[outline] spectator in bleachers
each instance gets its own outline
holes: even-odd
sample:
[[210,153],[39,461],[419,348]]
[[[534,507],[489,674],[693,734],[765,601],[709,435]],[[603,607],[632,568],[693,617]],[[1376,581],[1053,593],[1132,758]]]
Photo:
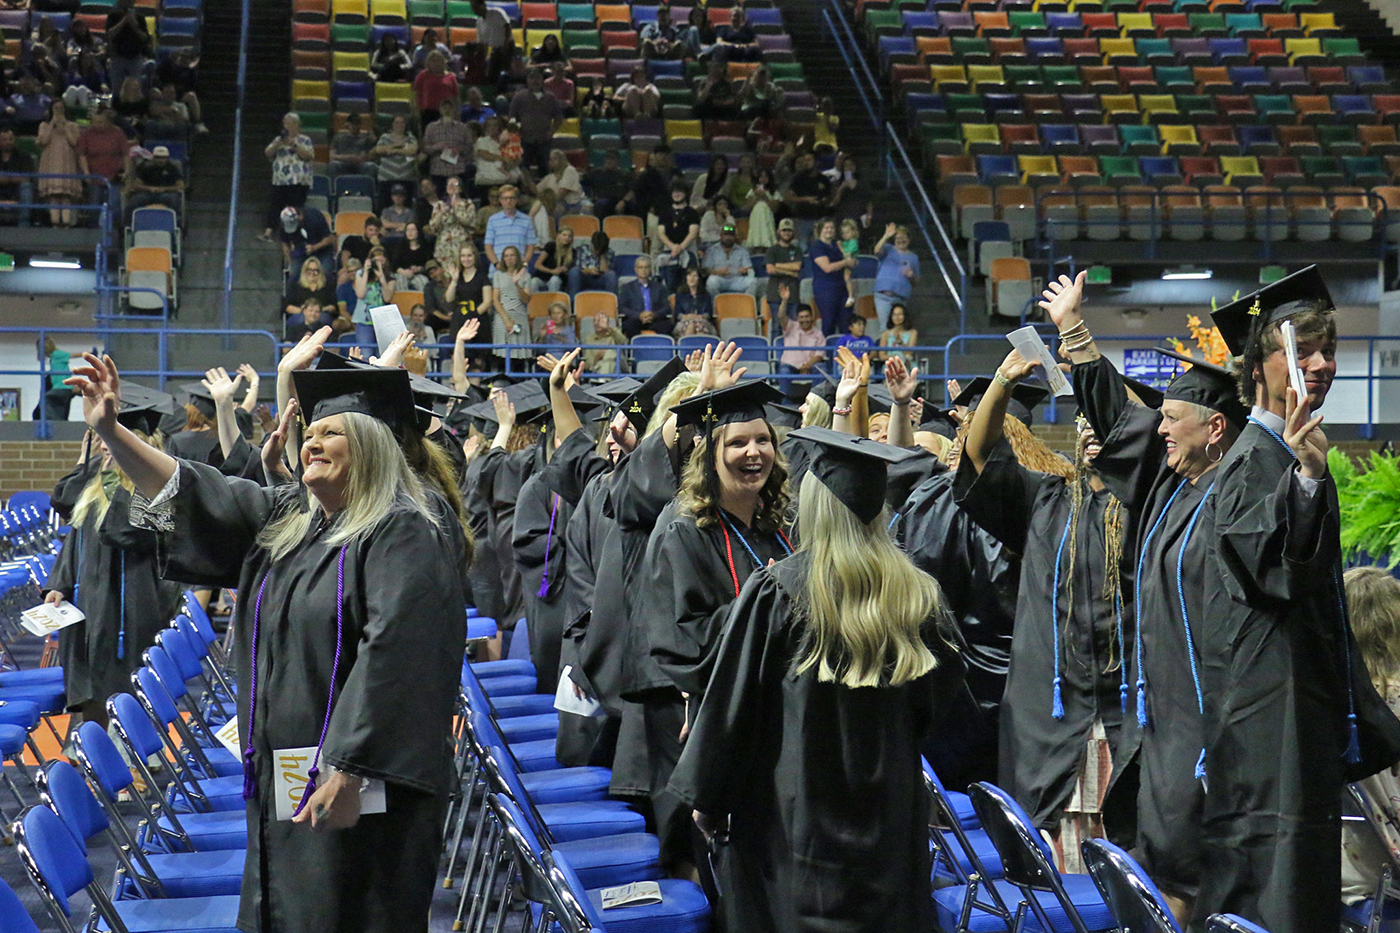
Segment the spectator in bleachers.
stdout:
[[[746,246],[752,249],[766,249],[778,241],[776,224],[784,220],[793,220],[776,184],[772,170],[764,168],[756,172],[754,185],[751,195],[751,206],[749,212],[749,227]],[[796,228],[794,220],[794,233]]]
[[707,274],[706,287],[711,295],[730,293],[756,294],[756,279],[750,255],[745,247],[738,244],[736,227],[731,223],[722,228],[719,242],[710,247],[705,254],[704,265]]
[[730,209],[728,199],[722,195],[714,199],[712,206],[702,215],[699,230],[699,244],[702,252],[707,252],[709,248],[720,241],[723,229],[727,226],[736,226],[735,219]]
[[596,75],[590,78],[589,88],[579,103],[580,117],[587,119],[607,119],[616,117],[616,108],[603,78]]
[[685,58],[689,50],[685,39],[684,30],[672,22],[671,11],[668,6],[661,6],[654,21],[644,24],[639,32],[639,45],[643,58],[649,60],[654,59],[671,60]]
[[555,149],[550,152],[548,164],[548,171],[536,184],[537,194],[541,196],[546,192],[553,192],[556,203],[551,213],[555,220],[564,215],[588,213],[590,206],[585,198],[579,174],[562,150]]
[[139,78],[132,76],[125,79],[118,89],[118,94],[112,102],[112,108],[123,128],[138,138],[142,135],[144,124],[150,108],[150,102]]
[[37,80],[31,75],[25,74],[18,79],[16,92],[8,98],[5,110],[8,123],[21,135],[34,135],[43,121],[47,119],[50,107],[51,97],[43,92]]
[[299,274],[288,283],[283,298],[283,312],[289,321],[295,315],[300,314],[307,301],[313,298],[326,308],[334,308],[336,304],[336,287],[327,276],[324,268],[315,256],[307,257],[301,264]]
[[[457,79],[447,68],[447,58],[439,52],[430,52],[425,58],[425,67],[414,79],[413,83],[416,107],[420,126],[425,127],[438,120],[444,104],[455,114],[458,90]],[[425,141],[428,132],[425,128]]]
[[582,290],[599,290],[616,293],[618,277],[612,268],[615,258],[608,235],[601,230],[596,230],[588,242],[575,244],[575,264],[568,276],[568,290],[572,299]]
[[419,346],[438,342],[438,337],[434,330],[428,325],[426,307],[424,303],[419,302],[412,305],[406,324],[406,330],[414,335],[416,342]]
[[[127,178],[123,201],[125,219],[128,224],[132,213],[137,208],[155,204],[163,205],[175,211],[179,217],[182,213],[186,183],[182,166],[170,158],[169,148],[159,145],[152,149],[149,158],[135,160]],[[41,158],[41,172],[44,163]]]
[[426,67],[426,58],[430,53],[435,51],[441,54],[446,62],[452,63],[453,53],[449,46],[442,42],[437,29],[429,27],[424,32],[420,42],[413,48],[411,56],[411,68],[416,72]]
[[823,174],[831,181],[833,205],[840,216],[859,217],[862,228],[868,225],[873,207],[870,194],[863,184],[862,177],[858,163],[854,156],[838,153],[834,167]]
[[734,6],[731,10],[729,23],[715,29],[716,41],[711,54],[713,59],[720,62],[738,61],[743,62],[757,61],[761,56],[761,49],[758,43],[754,29],[747,21],[746,13],[741,6]]
[[443,264],[453,261],[464,243],[470,242],[472,235],[472,226],[477,211],[474,202],[462,193],[462,180],[455,176],[447,179],[445,197],[434,205],[427,229],[435,238],[434,256]]
[[405,235],[407,225],[416,222],[416,214],[412,206],[407,203],[408,189],[405,183],[394,183],[390,190],[390,203],[383,208],[379,214],[384,238],[393,242],[401,242]]
[[768,248],[764,255],[767,280],[767,302],[771,305],[778,301],[781,288],[796,289],[799,283],[804,253],[803,249],[796,241],[796,223],[790,218],[786,218],[777,224],[777,242]]
[[711,207],[716,199],[728,194],[731,180],[728,157],[722,154],[714,154],[706,173],[697,177],[690,194],[690,204],[698,211],[704,212]]
[[739,97],[728,76],[725,64],[720,61],[714,61],[709,64],[706,75],[697,86],[694,107],[696,115],[704,120],[718,120],[723,121],[739,119],[741,113]]
[[569,68],[571,64],[568,57],[562,48],[558,36],[553,33],[546,33],[540,45],[530,52],[529,64],[533,70],[552,66],[557,63]]
[[919,256],[910,250],[910,237],[907,227],[889,222],[883,235],[873,249],[879,261],[874,287],[875,307],[882,331],[891,326],[891,310],[897,304],[901,306],[909,299],[920,275]]
[[527,86],[515,94],[510,103],[509,116],[520,124],[520,136],[524,151],[523,164],[536,175],[542,175],[546,172],[551,142],[564,117],[563,109],[557,100],[544,90],[542,70],[533,67],[527,74]]
[[394,280],[389,271],[386,251],[380,246],[370,251],[368,261],[356,271],[351,281],[356,304],[351,314],[351,320],[355,326],[356,340],[358,344],[371,347],[376,345],[370,309],[391,303],[395,290]]
[[416,220],[422,230],[426,230],[441,198],[431,178],[425,177],[419,181],[419,195],[415,201],[414,207]]
[[575,93],[576,89],[574,80],[569,79],[565,64],[557,62],[550,66],[549,78],[544,82],[545,90],[557,100],[566,115],[572,115],[574,111]]
[[613,96],[613,102],[617,111],[626,119],[649,118],[658,118],[661,113],[661,101],[660,92],[656,85],[647,78],[645,67],[639,65],[632,69],[628,80],[619,85]]
[[[776,314],[776,323],[783,340],[784,351],[779,358],[778,373],[783,374],[808,374],[822,361],[826,341],[821,329],[817,325],[817,317],[812,308],[804,303],[798,305],[795,319],[787,317],[787,309],[793,293],[789,286],[784,285],[779,288],[779,302]],[[783,387],[785,394],[794,401],[802,401],[809,392],[812,383],[799,380],[788,380]],[[762,313],[766,321],[768,316],[766,307]]]
[[340,242],[339,253],[341,265],[351,256],[363,262],[367,260],[371,250],[376,247],[387,247],[382,238],[382,227],[378,217],[371,215],[364,220],[362,233],[348,235]]
[[177,100],[174,86],[163,88],[153,88],[150,93],[150,108],[143,132],[144,138],[188,141],[192,127],[188,109]]
[[808,254],[813,266],[813,302],[820,317],[823,333],[829,335],[841,333],[850,314],[850,307],[847,303],[848,293],[844,277],[845,271],[855,266],[857,260],[853,257],[846,257],[837,240],[837,221],[825,217],[816,224],[814,237],[809,247]]
[[493,107],[485,103],[480,89],[473,85],[468,87],[464,95],[465,101],[459,110],[459,118],[463,123],[473,125],[480,128],[484,121],[496,113]]
[[477,20],[477,42],[486,59],[485,66],[487,80],[500,92],[504,90],[511,62],[515,55],[514,37],[507,14],[498,7],[488,7],[485,0],[472,0],[472,7]]
[[391,244],[389,252],[392,270],[396,280],[396,287],[401,290],[423,291],[428,283],[426,268],[428,262],[434,258],[433,246],[423,237],[417,224],[410,219],[404,228],[404,236],[396,240]]
[[576,262],[576,252],[573,245],[574,233],[570,227],[561,225],[553,241],[547,244],[539,253],[534,266],[534,286],[536,291],[560,292],[564,290]]
[[555,300],[548,307],[548,316],[540,329],[541,342],[572,348],[579,345],[578,334],[567,302]]
[[330,325],[339,318],[318,298],[313,296],[307,298],[294,314],[288,314],[284,322],[283,339],[288,342],[299,342],[305,335],[314,333],[322,327]]
[[88,107],[110,91],[106,83],[106,73],[99,55],[90,51],[85,51],[70,58],[68,70],[64,78],[65,88],[62,96],[65,103],[72,107]]
[[[883,347],[910,347],[918,345],[918,331],[907,324],[906,317],[906,307],[902,301],[896,301],[889,306],[887,313],[887,325],[880,335],[879,344]],[[908,365],[911,361],[903,352],[893,351],[885,354],[885,358],[898,357]],[[877,298],[877,311],[879,306]]]
[[[441,306],[447,308],[447,331],[456,334],[466,322],[473,320],[481,322],[476,335],[470,342],[476,344],[488,344],[492,342],[492,330],[487,325],[493,312],[493,291],[490,272],[479,263],[476,247],[469,243],[462,247],[456,261],[444,267],[441,290],[439,296]],[[470,357],[469,361],[472,369],[489,369],[489,354],[484,351]],[[442,331],[441,314],[436,314],[432,320],[438,330]]]
[[65,41],[56,28],[52,19],[46,17],[38,18],[37,25],[31,35],[29,45],[31,50],[41,46],[47,50],[54,63],[60,66],[65,65],[67,57]]
[[446,292],[451,283],[447,269],[435,259],[430,259],[425,266],[425,273],[428,281],[423,290],[428,322],[436,331],[445,332],[452,320],[452,309],[446,299]]
[[[492,321],[492,342],[498,344],[528,342],[529,335],[528,305],[531,295],[527,285],[530,276],[521,251],[516,245],[507,245],[500,250],[498,263],[491,277],[492,298],[494,314]],[[534,357],[534,350],[512,350],[496,349],[492,354],[503,362],[508,351],[515,358],[525,359]]]
[[675,323],[667,289],[664,283],[652,276],[652,260],[644,255],[636,258],[634,268],[636,278],[618,288],[618,305],[621,329],[629,339],[644,331],[670,335],[673,331]]
[[394,82],[403,82],[409,79],[412,63],[406,51],[400,46],[398,37],[393,32],[385,32],[374,52],[370,62],[370,71],[375,81]]
[[[860,227],[856,220],[848,217],[841,220],[838,229],[838,243],[845,259],[858,259]],[[847,293],[846,306],[854,307],[854,290],[853,273],[854,265],[844,270],[843,279]]]
[[835,203],[836,197],[831,180],[817,170],[814,156],[810,152],[797,155],[795,162],[795,173],[789,183],[784,198],[784,202],[798,221],[799,237],[804,238],[811,233],[812,222],[825,216]]
[[503,122],[500,117],[492,115],[485,119],[482,131],[476,140],[474,154],[476,165],[475,183],[478,189],[493,186],[520,183],[521,173],[518,161],[508,160],[502,155],[500,143]]
[[847,324],[847,332],[840,337],[837,342],[837,347],[846,347],[859,357],[872,352],[876,344],[875,340],[866,334],[867,321],[862,315],[854,314]]
[[279,242],[287,264],[293,268],[298,268],[305,259],[315,255],[325,271],[335,269],[334,256],[336,237],[325,215],[315,207],[300,206],[289,206],[283,209],[279,217]]
[[197,92],[198,66],[199,60],[192,49],[182,48],[162,58],[157,69],[157,81],[161,86],[174,85],[176,97],[186,107],[197,132],[208,132],[202,121],[202,111]]
[[656,269],[669,283],[678,282],[680,274],[686,269],[698,264],[698,242],[701,217],[688,201],[688,189],[683,180],[677,178],[671,184],[670,203],[658,214],[653,242],[658,242],[660,248],[655,250],[654,260]]
[[90,124],[79,132],[77,148],[79,171],[83,174],[99,175],[111,182],[117,182],[122,174],[131,145],[125,134],[113,121],[111,111],[104,106],[98,106],[90,112]]
[[454,178],[461,180],[474,159],[474,134],[472,128],[456,119],[456,105],[443,108],[439,117],[425,127],[422,144],[422,153],[429,157],[428,171],[440,193],[445,193],[448,180]]
[[714,317],[713,298],[703,284],[699,267],[692,267],[686,270],[683,281],[675,294],[674,309],[677,322],[673,334],[678,339],[685,336],[704,335],[715,336],[717,332]]
[[64,64],[59,61],[48,46],[35,41],[23,54],[20,65],[21,72],[33,76],[45,92],[53,97],[63,90]]
[[746,152],[740,156],[737,168],[730,176],[726,189],[726,193],[730,200],[731,208],[737,217],[744,217],[748,216],[755,202],[754,189],[757,182],[757,163],[753,153]]
[[592,201],[595,217],[604,218],[612,215],[617,205],[627,195],[631,182],[631,174],[621,167],[617,151],[609,148],[604,155],[604,161],[601,167],[591,169],[582,176],[583,188]]
[[142,77],[147,64],[151,45],[151,39],[144,17],[135,5],[134,0],[117,0],[111,11],[107,14],[105,34],[108,53],[108,86],[120,88],[127,77]]
[[298,225],[300,225],[300,210],[305,204],[312,182],[312,161],[315,155],[311,138],[301,133],[301,122],[298,114],[289,112],[282,119],[282,131],[263,151],[272,164],[272,185],[267,226],[261,238],[267,241],[272,240],[272,230],[287,207],[298,209]]
[[[340,268],[337,278],[335,295],[339,316],[348,322],[356,306],[357,301],[354,290],[354,278],[362,267],[360,261],[352,258]],[[353,330],[353,322],[350,329]]]
[[373,178],[377,177],[377,165],[373,160],[372,152],[375,147],[375,139],[364,131],[361,114],[352,111],[346,117],[344,129],[333,136],[330,145],[330,172],[332,176],[351,175],[363,175]]
[[647,236],[655,237],[655,227],[661,214],[666,210],[672,199],[671,189],[673,182],[680,181],[680,173],[674,168],[670,146],[660,142],[647,157],[647,165],[635,177],[627,196],[618,204],[617,213],[633,214],[642,217],[646,224]]
[[[622,345],[627,343],[627,338],[616,326],[612,318],[602,312],[594,314],[592,321],[592,332],[582,341],[584,345]],[[583,364],[587,372],[598,373],[612,373],[617,371],[617,349],[586,349],[583,355]]]
[[707,57],[717,41],[716,32],[710,21],[705,6],[697,5],[690,8],[687,17],[687,24],[684,35],[690,59]]
[[[77,146],[80,131],[77,125],[66,118],[66,107],[60,98],[51,101],[48,117],[38,128],[38,143],[41,151],[38,166],[39,174],[76,175],[79,169]],[[81,199],[83,182],[76,178],[40,178],[37,191],[44,202],[54,205],[49,211],[51,225],[55,227],[74,227],[74,212],[66,207]]]
[[782,89],[772,80],[770,72],[766,66],[760,65],[743,84],[739,93],[741,115],[746,119],[764,118],[769,119],[779,114],[784,96]]
[[[47,360],[46,368],[49,374],[49,386],[45,392],[41,403],[44,409],[44,417],[48,420],[67,420],[74,392],[64,381],[71,375],[70,364],[72,354],[59,348],[52,337],[45,337],[41,346],[41,356]],[[39,420],[39,406],[36,406],[33,415],[34,420]]]
[[[33,202],[33,180],[17,177],[36,172],[35,162],[31,154],[15,146],[15,130],[6,127],[0,129],[0,203]],[[0,223],[13,226],[20,221],[20,211],[6,210],[0,213]]]
[[499,193],[500,211],[489,216],[484,239],[484,252],[492,268],[497,270],[504,250],[510,247],[515,248],[523,266],[529,263],[535,250],[536,232],[533,224],[525,213],[517,209],[519,190],[511,185],[501,186]]
[[813,132],[813,152],[835,152],[838,148],[836,133],[839,128],[840,119],[838,115],[834,113],[834,108],[830,97],[821,97],[818,102],[815,126]]
[[388,131],[380,135],[369,156],[374,160],[379,187],[380,201],[384,200],[384,188],[403,187],[418,179],[418,141],[408,129],[406,117],[400,114],[393,117]]
[[83,52],[90,52],[98,56],[100,60],[105,53],[105,43],[103,39],[92,32],[87,22],[75,17],[70,24],[68,38],[65,44],[65,53],[69,59],[75,58]]

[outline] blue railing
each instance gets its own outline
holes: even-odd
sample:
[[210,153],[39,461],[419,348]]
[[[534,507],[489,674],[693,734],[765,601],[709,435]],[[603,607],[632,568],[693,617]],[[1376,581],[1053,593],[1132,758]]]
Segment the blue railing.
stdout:
[[247,53],[251,0],[241,0],[240,27],[234,127],[233,154],[231,170],[230,200],[224,264],[222,312],[221,319],[222,326],[227,329],[233,327],[232,297],[233,293],[233,262],[240,194],[242,124],[246,89]]

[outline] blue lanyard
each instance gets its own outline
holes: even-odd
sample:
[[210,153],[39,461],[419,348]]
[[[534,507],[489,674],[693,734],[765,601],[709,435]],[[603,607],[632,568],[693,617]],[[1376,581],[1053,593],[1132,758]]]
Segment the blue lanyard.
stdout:
[[[1146,536],[1140,549],[1135,578],[1135,617],[1138,628],[1136,646],[1136,685],[1137,719],[1139,728],[1146,728],[1148,723],[1146,704],[1146,683],[1143,670],[1142,607],[1141,599],[1143,566],[1152,539],[1166,517],[1176,498],[1189,481],[1183,478],[1166,502],[1159,515]],[[1126,713],[1126,680],[1122,686],[1122,701]]]
[[[758,569],[762,569],[764,565],[737,527],[728,516],[722,513],[721,517],[724,522],[740,541]],[[782,535],[776,535],[786,554],[790,555],[792,550]]]
[[[1203,694],[1194,642],[1189,623],[1189,618],[1183,582],[1183,564],[1188,545],[1202,510],[1213,488],[1213,480],[1196,507],[1188,524],[1179,551],[1176,566],[1176,579],[1181,615],[1199,714],[1204,716]],[[1195,777],[1200,780],[1205,779],[1205,750],[1203,746],[1195,768]],[[1139,640],[1142,632],[1139,628]]]
[[120,601],[119,627],[117,649],[117,659],[125,659],[125,638],[126,630],[125,621],[126,599],[125,595],[126,589],[125,550],[120,550]]
[[1058,720],[1063,719],[1065,714],[1062,699],[1062,679],[1060,669],[1060,647],[1058,605],[1061,560],[1066,542],[1074,522],[1075,507],[1071,505],[1070,513],[1057,549],[1054,570],[1052,596],[1052,623],[1054,664],[1052,710],[1052,717]]

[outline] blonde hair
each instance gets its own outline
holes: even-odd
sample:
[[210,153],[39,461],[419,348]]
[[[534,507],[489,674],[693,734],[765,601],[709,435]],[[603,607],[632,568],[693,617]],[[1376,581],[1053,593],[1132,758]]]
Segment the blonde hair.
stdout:
[[669,416],[671,408],[679,402],[693,395],[699,386],[700,378],[696,373],[684,372],[675,377],[660,394],[657,399],[655,409],[642,435],[643,438],[649,436],[662,427]]
[[[72,514],[72,527],[83,527],[90,516],[94,525],[99,524],[104,520],[110,501],[102,481],[104,475],[109,470],[99,470],[87,483],[74,506]],[[152,435],[148,435],[141,431],[132,429],[134,435],[156,449],[163,450],[164,440],[159,431]],[[112,469],[117,475],[119,485],[129,492],[134,491],[134,484],[122,470],[114,466]]]
[[[343,516],[325,543],[333,548],[361,541],[394,509],[403,509],[417,513],[436,528],[440,526],[437,518],[428,506],[422,482],[409,466],[393,434],[385,424],[361,412],[341,413],[349,449],[349,471]],[[268,550],[273,562],[291,553],[303,540],[312,518],[311,510],[301,511],[294,504],[261,531],[256,542]]]
[[798,549],[810,555],[805,591],[800,600],[805,623],[802,654],[794,670],[799,674],[815,668],[817,680],[853,688],[899,685],[917,679],[935,668],[938,660],[920,636],[925,622],[943,613],[941,589],[933,578],[917,568],[887,535],[885,510],[870,523],[863,523],[811,472],[802,480],[797,513],[803,537]]
[[[692,516],[698,527],[704,528],[719,522],[720,485],[716,460],[717,447],[730,425],[722,425],[713,432],[714,446],[709,437],[700,436],[684,466],[676,499],[679,513]],[[786,460],[779,447],[779,441],[772,426],[765,421],[774,448],[774,462],[767,480],[759,493],[760,502],[752,520],[752,527],[763,532],[778,532],[786,522],[791,497],[787,487],[788,473]]]
[[831,407],[825,399],[813,393],[809,393],[806,397],[805,402],[807,410],[803,418],[802,427],[817,427],[830,428],[832,423]]
[[310,288],[312,287],[308,277],[309,270],[313,268],[321,274],[324,283],[324,268],[318,259],[313,256],[304,260],[301,267],[298,281],[301,286],[305,288]]
[[1344,574],[1345,593],[1352,629],[1369,675],[1379,689],[1387,678],[1400,677],[1400,581],[1378,566],[1354,567]]
[[851,218],[846,218],[841,221],[839,225],[839,235],[845,239],[854,239],[859,237],[859,227],[856,221]]

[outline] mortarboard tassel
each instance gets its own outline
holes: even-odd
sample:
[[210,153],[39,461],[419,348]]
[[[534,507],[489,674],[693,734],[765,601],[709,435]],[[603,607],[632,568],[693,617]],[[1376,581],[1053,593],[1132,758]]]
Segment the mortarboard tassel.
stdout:
[[1147,728],[1148,722],[1146,703],[1146,688],[1145,681],[1139,678],[1137,682],[1137,708],[1136,713],[1139,727],[1143,729]]
[[1205,759],[1205,750],[1203,746],[1195,766],[1194,775],[1196,779],[1203,780],[1206,778]]
[[1344,758],[1347,763],[1353,764],[1358,763],[1361,759],[1359,747],[1359,737],[1356,714],[1352,712],[1347,715],[1349,739]]
[[1129,690],[1127,683],[1124,681],[1120,683],[1120,704],[1121,712],[1126,715]]
[[1062,700],[1061,685],[1061,677],[1055,676],[1053,683],[1053,692],[1052,715],[1056,720],[1061,720],[1065,717],[1065,712]]

